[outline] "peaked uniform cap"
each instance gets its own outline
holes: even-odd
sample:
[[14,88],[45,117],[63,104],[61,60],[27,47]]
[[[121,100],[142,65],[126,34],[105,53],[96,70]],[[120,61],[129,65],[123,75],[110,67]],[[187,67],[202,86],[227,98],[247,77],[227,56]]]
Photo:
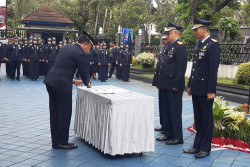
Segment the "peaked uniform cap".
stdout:
[[200,19],[194,18],[193,22],[194,22],[192,30],[196,29],[200,27],[209,27],[210,24],[211,26],[212,22],[210,21]]
[[167,27],[164,28],[164,32],[168,32],[174,30],[182,30],[183,28],[179,26],[177,26],[170,22],[169,21]]
[[92,46],[97,44],[96,40],[94,39],[93,38],[90,34],[85,31],[82,31],[82,36],[79,37],[79,43],[81,43],[87,41],[91,43],[92,45]]

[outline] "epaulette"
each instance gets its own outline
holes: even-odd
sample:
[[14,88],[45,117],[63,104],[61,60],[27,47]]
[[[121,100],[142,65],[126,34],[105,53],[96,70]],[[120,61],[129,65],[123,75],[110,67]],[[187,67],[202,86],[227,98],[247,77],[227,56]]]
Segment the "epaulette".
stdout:
[[176,42],[180,45],[183,45],[184,43],[180,41]]
[[218,40],[214,39],[211,38],[212,41],[214,42],[218,42]]

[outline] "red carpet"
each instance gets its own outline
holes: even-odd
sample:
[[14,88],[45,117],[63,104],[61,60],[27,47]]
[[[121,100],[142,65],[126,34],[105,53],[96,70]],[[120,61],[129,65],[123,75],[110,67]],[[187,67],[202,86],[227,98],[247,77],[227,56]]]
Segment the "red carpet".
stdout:
[[[237,150],[245,152],[250,153],[250,145],[248,143],[241,141],[243,140],[229,138],[217,137],[213,137],[212,142],[212,146],[224,148],[235,150]],[[193,126],[186,128],[190,131],[194,133],[196,133],[196,130],[194,124]]]

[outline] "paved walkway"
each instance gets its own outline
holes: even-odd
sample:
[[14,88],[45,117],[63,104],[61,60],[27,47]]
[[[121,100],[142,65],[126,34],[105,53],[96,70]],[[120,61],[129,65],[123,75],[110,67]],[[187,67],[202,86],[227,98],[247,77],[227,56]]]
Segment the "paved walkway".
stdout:
[[[22,77],[20,81],[11,81],[5,78],[4,64],[1,69],[0,77],[3,81],[0,81],[0,167],[10,166],[15,167],[28,167],[32,166],[41,167],[72,167],[76,166],[89,167],[131,167],[150,166],[154,167],[171,166],[183,166],[196,167],[205,166],[234,167],[249,166],[250,160],[250,154],[242,152],[218,148],[213,148],[210,156],[203,159],[195,159],[193,155],[183,154],[182,149],[191,146],[193,141],[194,135],[185,128],[193,124],[193,115],[191,99],[184,92],[183,103],[183,117],[184,145],[168,146],[163,142],[156,142],[155,152],[145,153],[144,156],[134,155],[119,156],[115,158],[111,158],[104,155],[78,138],[74,136],[73,126],[74,122],[74,109],[71,123],[70,136],[70,141],[77,144],[78,148],[74,150],[55,150],[51,149],[51,145],[49,121],[48,98],[47,92],[41,78],[37,81],[31,81]],[[111,85],[127,89],[155,97],[155,127],[159,126],[159,122],[157,90],[149,84],[134,80],[128,83],[125,83],[112,78],[108,82],[102,83],[98,81],[93,81],[93,85]],[[73,107],[75,105],[76,90],[74,86],[73,95]],[[155,132],[155,137],[161,134]]]

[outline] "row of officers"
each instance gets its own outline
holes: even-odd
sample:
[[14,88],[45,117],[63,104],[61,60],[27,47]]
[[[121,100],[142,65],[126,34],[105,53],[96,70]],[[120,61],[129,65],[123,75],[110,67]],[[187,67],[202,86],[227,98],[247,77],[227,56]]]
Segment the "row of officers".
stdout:
[[38,79],[40,75],[41,76],[45,76],[50,69],[53,65],[55,61],[59,51],[62,46],[62,43],[58,46],[55,38],[48,39],[48,44],[44,46],[44,41],[39,39],[30,37],[28,42],[27,38],[22,42],[23,43],[19,42],[19,37],[14,36],[14,39],[10,38],[8,39],[8,43],[4,44],[0,42],[0,61],[6,63],[6,76],[12,80],[16,80],[20,81],[20,69],[22,63],[23,69],[23,75],[29,78],[34,81]]
[[[20,75],[21,63],[23,68],[23,75],[35,82],[40,76],[45,76],[55,63],[59,50],[68,43],[59,42],[59,45],[56,44],[56,39],[53,37],[52,39],[48,38],[48,44],[44,46],[44,41],[36,38],[29,38],[29,42],[26,38],[21,44],[18,37],[14,37],[14,39],[9,38],[8,43],[4,44],[0,42],[0,61],[6,63],[6,75],[8,79],[20,81]],[[117,70],[116,77],[124,81],[129,81],[130,66],[132,63],[132,56],[129,50],[129,46],[122,43],[120,44],[120,48],[116,47],[116,42],[112,42],[112,48],[111,55],[106,43],[98,44],[93,47],[88,55],[90,74],[95,80],[98,72],[98,79],[104,82],[109,78],[111,78],[115,68]],[[78,72],[75,77],[79,77]],[[110,69],[108,73],[109,67]]]
[[[183,153],[194,154],[196,158],[203,158],[210,155],[214,124],[212,110],[214,99],[216,93],[217,75],[220,59],[221,49],[217,40],[211,38],[209,28],[212,22],[199,19],[194,19],[193,32],[198,41],[196,45],[195,50],[192,56],[192,61],[193,63],[191,73],[187,87],[187,92],[189,96],[192,96],[195,126],[197,133],[196,133],[193,145],[188,149],[183,149]],[[159,131],[164,135],[156,138],[159,141],[164,141],[168,145],[172,145],[183,144],[182,110],[182,98],[185,87],[185,75],[187,64],[187,58],[188,54],[187,49],[184,44],[180,40],[180,33],[183,28],[175,25],[169,22],[166,27],[162,30],[163,35],[162,39],[165,46],[158,56],[158,60],[156,69],[153,80],[153,86],[157,87],[159,91],[159,111],[161,127],[154,130]]]
[[[116,78],[119,79],[123,80],[125,82],[129,82],[130,65],[132,65],[132,55],[129,51],[129,47],[128,45],[124,45],[122,41],[119,48],[118,48],[115,41],[113,41],[111,45],[112,45],[112,49],[111,54],[108,48],[107,50],[107,44],[105,43],[94,45],[92,50],[91,50],[89,55],[90,67],[90,76],[91,76],[95,79],[96,79],[96,75],[98,72],[98,79],[104,82],[110,78],[111,78],[115,68],[116,70]],[[80,74],[77,74],[77,78],[78,76]]]

